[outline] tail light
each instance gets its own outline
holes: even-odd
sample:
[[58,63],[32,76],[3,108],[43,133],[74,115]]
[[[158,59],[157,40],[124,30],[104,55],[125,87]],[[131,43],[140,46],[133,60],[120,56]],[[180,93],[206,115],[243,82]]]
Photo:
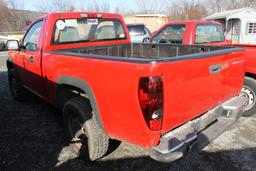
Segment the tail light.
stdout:
[[162,78],[160,77],[145,77],[140,79],[139,84],[139,98],[140,106],[146,122],[148,126],[151,130],[156,131],[161,130],[162,126],[163,112],[163,87]]

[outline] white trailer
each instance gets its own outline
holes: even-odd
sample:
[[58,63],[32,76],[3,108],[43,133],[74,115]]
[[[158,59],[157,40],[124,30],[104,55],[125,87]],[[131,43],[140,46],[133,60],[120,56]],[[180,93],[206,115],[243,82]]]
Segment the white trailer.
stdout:
[[230,40],[234,43],[245,44],[256,44],[256,9],[250,8],[240,8],[242,9],[238,9],[217,13],[216,13],[205,18],[205,20],[211,20],[219,22],[222,24],[226,35],[226,40]]

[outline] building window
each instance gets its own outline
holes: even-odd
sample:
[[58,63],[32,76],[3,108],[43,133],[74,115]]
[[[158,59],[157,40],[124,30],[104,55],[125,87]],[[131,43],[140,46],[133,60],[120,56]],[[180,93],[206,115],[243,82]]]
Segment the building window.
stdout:
[[233,23],[233,27],[232,34],[235,35],[239,34],[239,22],[238,21],[234,21]]
[[248,23],[247,26],[248,24],[247,29],[248,27],[247,33],[250,34],[256,34],[256,23]]

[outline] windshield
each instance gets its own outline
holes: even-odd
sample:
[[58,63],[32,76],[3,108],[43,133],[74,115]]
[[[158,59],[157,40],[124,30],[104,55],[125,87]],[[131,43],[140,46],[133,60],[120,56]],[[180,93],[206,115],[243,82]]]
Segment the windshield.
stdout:
[[75,43],[82,42],[84,42],[110,40],[126,39],[126,37],[125,32],[121,23],[119,20],[111,19],[67,19],[63,20],[57,20],[54,33],[53,44]]
[[196,29],[195,38],[195,43],[197,44],[204,43],[219,42],[223,42],[225,39],[223,29],[221,25],[216,25],[212,24],[208,25],[204,24],[205,25],[198,25]]
[[183,24],[173,24],[166,27],[153,37],[152,42],[155,43],[167,43],[178,44],[182,44],[185,30],[185,25]]

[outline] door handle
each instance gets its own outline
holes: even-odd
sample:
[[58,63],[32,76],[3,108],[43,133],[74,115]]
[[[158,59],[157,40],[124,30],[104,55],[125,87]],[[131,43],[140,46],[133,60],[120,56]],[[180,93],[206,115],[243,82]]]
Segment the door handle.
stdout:
[[222,65],[220,64],[216,64],[209,67],[209,69],[210,73],[212,74],[216,74],[221,72],[222,70]]
[[29,59],[29,60],[31,63],[35,62],[35,59],[32,55]]

